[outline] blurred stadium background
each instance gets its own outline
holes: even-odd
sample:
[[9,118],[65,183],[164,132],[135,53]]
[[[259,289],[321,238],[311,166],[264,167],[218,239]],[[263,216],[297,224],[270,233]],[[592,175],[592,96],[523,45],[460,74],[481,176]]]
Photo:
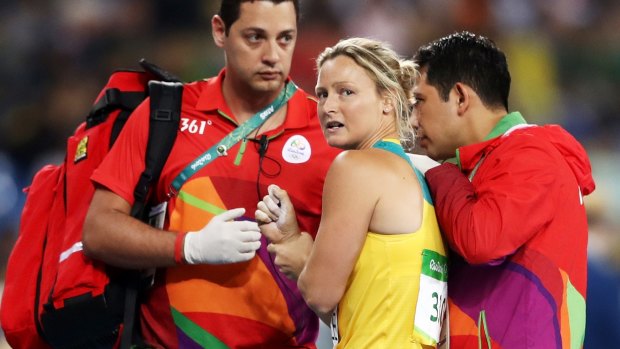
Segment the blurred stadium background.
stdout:
[[[303,15],[292,74],[297,84],[311,93],[315,82],[314,58],[323,48],[349,36],[366,36],[387,40],[402,56],[411,56],[419,45],[457,30],[466,29],[492,37],[507,54],[513,78],[510,110],[520,110],[530,123],[560,123],[584,144],[591,157],[597,189],[586,201],[590,220],[588,312],[586,348],[611,348],[620,343],[620,183],[617,179],[620,169],[620,1],[607,0],[306,0],[301,2]],[[109,74],[118,67],[137,68],[137,61],[143,56],[189,81],[215,75],[223,65],[223,55],[212,43],[209,20],[217,9],[219,1],[175,0],[3,0],[0,7],[0,196],[0,294],[8,255],[15,239],[24,198],[21,189],[29,183],[35,170],[44,164],[62,162],[64,141],[82,119]],[[330,347],[327,341],[320,341],[319,349]],[[7,347],[0,332],[0,348]]]

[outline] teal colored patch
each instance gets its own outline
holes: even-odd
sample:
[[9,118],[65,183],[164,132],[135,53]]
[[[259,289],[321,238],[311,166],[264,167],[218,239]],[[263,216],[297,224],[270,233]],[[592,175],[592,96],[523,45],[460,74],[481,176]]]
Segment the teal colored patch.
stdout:
[[414,167],[414,170],[419,182],[422,189],[424,199],[432,206],[434,206],[426,180],[423,174],[418,169]]
[[373,145],[373,148],[382,149],[393,153],[399,156],[407,161],[414,170],[422,189],[424,199],[431,205],[433,205],[433,203],[428,186],[425,179],[423,175],[413,164],[411,160],[404,150],[401,145],[393,142],[385,141],[379,141]]

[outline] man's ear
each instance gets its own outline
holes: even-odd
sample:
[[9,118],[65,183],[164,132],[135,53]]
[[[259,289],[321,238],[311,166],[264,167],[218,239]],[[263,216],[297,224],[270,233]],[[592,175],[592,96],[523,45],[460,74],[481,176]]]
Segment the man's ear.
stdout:
[[470,105],[471,99],[471,94],[472,90],[462,83],[457,82],[453,89],[456,95],[457,111],[459,115],[463,115]]
[[226,27],[224,22],[219,15],[214,15],[211,21],[212,31],[212,35],[215,43],[217,47],[223,48],[225,42],[226,36]]

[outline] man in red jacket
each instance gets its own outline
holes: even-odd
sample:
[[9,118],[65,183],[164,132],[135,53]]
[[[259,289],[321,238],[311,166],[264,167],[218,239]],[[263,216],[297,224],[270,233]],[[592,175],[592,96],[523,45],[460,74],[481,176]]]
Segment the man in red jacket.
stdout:
[[439,223],[452,250],[449,286],[450,343],[452,348],[566,348],[581,347],[584,339],[585,319],[587,224],[583,196],[592,192],[595,187],[588,158],[582,146],[567,132],[557,125],[538,126],[527,123],[519,112],[508,112],[508,98],[511,79],[504,54],[487,38],[462,31],[437,40],[420,48],[414,57],[421,70],[420,81],[414,92],[419,143],[431,158],[444,163],[427,171],[426,176],[434,200]]

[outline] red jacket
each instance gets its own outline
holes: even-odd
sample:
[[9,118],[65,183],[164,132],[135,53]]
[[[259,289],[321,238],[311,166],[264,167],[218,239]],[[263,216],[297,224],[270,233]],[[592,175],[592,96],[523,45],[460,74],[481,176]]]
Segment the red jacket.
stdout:
[[503,118],[484,142],[459,148],[457,152],[458,166],[445,164],[428,171],[426,177],[434,200],[439,223],[451,249],[459,255],[452,258],[449,283],[451,346],[458,348],[478,347],[479,337],[494,348],[561,348],[582,345],[585,328],[587,221],[582,195],[590,194],[595,187],[588,158],[582,146],[561,127],[527,125],[519,113],[512,113]]

